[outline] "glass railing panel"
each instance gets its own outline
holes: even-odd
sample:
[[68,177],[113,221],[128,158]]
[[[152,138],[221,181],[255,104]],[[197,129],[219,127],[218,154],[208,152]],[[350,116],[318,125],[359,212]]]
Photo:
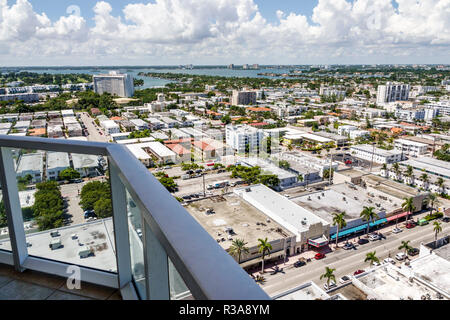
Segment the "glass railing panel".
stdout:
[[109,181],[107,159],[98,155],[83,155],[70,153],[33,150],[16,149],[13,153],[16,171],[17,182],[27,244],[28,255],[110,272],[117,272],[110,185]]
[[179,273],[176,269],[170,258],[168,258],[169,262],[168,264],[169,268],[169,278],[170,300],[193,300],[193,297],[187,286]]
[[128,191],[126,191],[127,207],[129,234],[130,252],[132,276],[141,299],[146,299],[146,283],[143,240],[143,233],[142,216],[140,210],[131,196]]

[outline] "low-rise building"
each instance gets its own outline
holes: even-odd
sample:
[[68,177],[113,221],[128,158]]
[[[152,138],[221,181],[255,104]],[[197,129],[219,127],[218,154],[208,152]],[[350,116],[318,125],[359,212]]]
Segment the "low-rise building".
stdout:
[[404,139],[398,139],[394,141],[394,149],[410,156],[416,157],[421,156],[427,153],[428,149],[428,145],[426,144]]
[[70,163],[68,153],[62,152],[47,152],[46,159],[46,174],[47,180],[51,180],[54,181],[59,180],[59,174],[64,170],[70,167]]
[[291,245],[289,249],[288,255],[301,252],[307,250],[312,247],[317,248],[323,247],[328,245],[329,232],[330,228],[330,224],[313,213],[305,209],[283,196],[263,185],[253,185],[253,186],[235,189],[234,193],[269,217],[269,221],[273,220],[295,235],[296,239],[296,243]]
[[94,155],[71,154],[73,166],[73,168],[80,173],[80,174],[82,178],[87,177],[94,177],[99,175],[99,161],[98,156]]
[[42,182],[43,178],[44,164],[43,153],[38,152],[36,153],[31,153],[23,154],[19,157],[18,162],[16,169],[16,173],[17,177],[25,178],[27,175],[31,175],[33,183],[37,183]]
[[353,155],[358,158],[373,162],[381,164],[388,164],[398,162],[403,160],[402,156],[403,156],[402,152],[397,151],[393,150],[391,151],[382,149],[369,145],[357,145],[351,147],[350,150]]
[[120,133],[120,128],[118,124],[115,121],[111,120],[106,120],[108,121],[104,121],[100,122],[101,127],[104,129],[105,133],[109,135],[114,134]]

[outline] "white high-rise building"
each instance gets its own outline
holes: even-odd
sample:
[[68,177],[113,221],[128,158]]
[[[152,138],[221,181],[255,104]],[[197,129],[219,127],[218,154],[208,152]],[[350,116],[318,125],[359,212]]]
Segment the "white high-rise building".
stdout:
[[248,144],[249,151],[254,152],[262,142],[264,137],[264,131],[254,128],[250,126],[238,126],[228,125],[226,128],[226,144],[232,148],[239,153],[243,153],[246,151],[246,147]]
[[232,104],[235,105],[245,105],[256,104],[257,94],[255,91],[240,91],[234,90],[233,93],[232,100]]
[[93,75],[94,91],[99,94],[108,93],[122,97],[132,97],[134,94],[134,87],[133,76],[126,74],[119,74],[116,72],[111,72],[108,74]]
[[377,100],[377,104],[381,104],[398,101],[407,101],[409,97],[409,93],[411,88],[410,85],[404,84],[395,84],[387,81],[386,85],[382,85],[378,86]]

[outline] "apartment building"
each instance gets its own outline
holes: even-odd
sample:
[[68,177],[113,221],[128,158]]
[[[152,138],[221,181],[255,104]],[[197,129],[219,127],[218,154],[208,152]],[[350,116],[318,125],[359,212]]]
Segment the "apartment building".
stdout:
[[377,99],[377,104],[381,104],[398,101],[404,101],[408,100],[409,96],[410,89],[411,89],[410,85],[404,84],[395,84],[391,82],[387,82],[386,85],[382,85],[378,86]]
[[413,141],[404,139],[398,139],[394,141],[394,149],[410,156],[418,157],[419,156],[426,154],[428,149],[428,145],[426,144]]
[[262,142],[264,137],[264,133],[263,130],[258,129],[248,126],[238,126],[228,125],[226,128],[226,144],[233,148],[236,152],[241,153],[245,153],[247,144],[250,151],[255,151]]
[[108,135],[120,133],[120,127],[115,121],[111,120],[106,120],[108,121],[102,121],[100,124],[101,126]]
[[242,91],[234,90],[233,93],[232,100],[232,104],[235,105],[245,105],[256,104],[257,97],[257,93],[253,91]]
[[382,149],[369,145],[358,145],[356,146],[352,146],[350,149],[351,152],[355,157],[369,161],[373,161],[380,164],[389,164],[397,162],[402,161],[402,152],[394,150],[391,151]]
[[94,91],[99,94],[108,93],[122,97],[126,97],[128,98],[134,96],[134,89],[133,76],[126,74],[120,74],[116,72],[111,72],[108,74],[93,75]]

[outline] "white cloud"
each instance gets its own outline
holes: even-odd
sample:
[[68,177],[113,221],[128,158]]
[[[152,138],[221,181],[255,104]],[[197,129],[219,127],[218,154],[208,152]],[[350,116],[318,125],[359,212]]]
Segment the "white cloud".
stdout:
[[85,19],[75,14],[61,17],[53,22],[43,13],[36,13],[28,0],[18,0],[10,6],[6,0],[0,0],[0,41],[2,61],[17,64],[34,59],[38,61],[66,61],[72,63],[71,55],[79,58],[79,65],[86,61],[121,61],[125,64],[131,59],[147,64],[155,64],[182,61],[218,63],[238,62],[281,63],[303,63],[307,61],[326,62],[347,58],[348,62],[368,61],[385,57],[415,57],[419,59],[430,59],[434,56],[449,58],[450,40],[450,0],[396,0],[398,8],[394,7],[391,0],[319,0],[310,18],[300,14],[276,11],[277,22],[269,22],[262,15],[253,0],[160,0],[130,4],[122,8],[122,16],[112,16],[112,6],[106,1],[97,2],[93,8],[94,25],[89,27]]

